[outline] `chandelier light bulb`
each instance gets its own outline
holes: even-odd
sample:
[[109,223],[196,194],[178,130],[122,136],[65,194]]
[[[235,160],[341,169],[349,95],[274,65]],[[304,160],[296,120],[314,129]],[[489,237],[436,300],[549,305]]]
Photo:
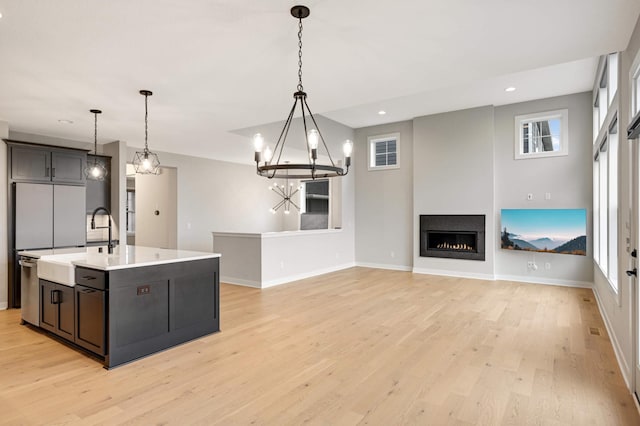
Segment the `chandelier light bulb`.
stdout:
[[315,129],[311,129],[308,134],[308,140],[309,148],[315,151],[318,147],[319,139],[319,135],[317,130]]
[[290,211],[289,210],[285,210],[284,213],[284,214],[289,215],[290,213]]
[[92,176],[96,178],[100,176],[101,174],[100,169],[96,166],[94,166],[91,170],[91,172]]
[[353,149],[353,144],[350,140],[346,140],[344,144],[343,145],[343,152],[345,157],[351,157],[351,156]]
[[264,150],[264,158],[265,162],[269,163],[271,160],[273,156],[273,153],[269,146],[267,146]]
[[258,133],[254,135],[253,140],[255,151],[256,152],[261,152],[263,148],[264,143],[264,139],[262,135]]
[[269,212],[273,214],[277,213],[276,212],[275,209],[271,208],[270,210],[269,208]]

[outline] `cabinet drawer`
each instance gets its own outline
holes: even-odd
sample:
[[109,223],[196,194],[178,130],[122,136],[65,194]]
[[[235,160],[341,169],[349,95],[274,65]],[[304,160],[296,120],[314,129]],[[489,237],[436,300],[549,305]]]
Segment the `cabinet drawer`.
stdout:
[[106,290],[106,272],[97,270],[79,267],[75,267],[75,280],[76,284],[79,284],[96,289],[102,290]]

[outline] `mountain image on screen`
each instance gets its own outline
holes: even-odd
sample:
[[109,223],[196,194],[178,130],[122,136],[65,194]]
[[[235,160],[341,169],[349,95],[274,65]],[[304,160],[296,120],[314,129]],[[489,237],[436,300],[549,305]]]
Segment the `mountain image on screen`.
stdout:
[[501,237],[501,248],[505,249],[516,250],[555,253],[581,255],[586,256],[586,235],[579,236],[568,241],[560,239],[545,237],[527,240],[522,236],[510,233],[504,228]]
[[507,250],[578,255],[586,256],[587,242],[586,209],[501,209],[501,248]]

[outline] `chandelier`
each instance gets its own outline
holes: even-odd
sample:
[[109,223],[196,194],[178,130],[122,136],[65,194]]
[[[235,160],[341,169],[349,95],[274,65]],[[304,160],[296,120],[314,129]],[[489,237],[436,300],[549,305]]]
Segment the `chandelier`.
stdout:
[[136,173],[141,174],[149,174],[158,175],[160,170],[159,168],[160,164],[157,154],[150,151],[148,147],[148,96],[150,96],[154,93],[148,90],[139,90],[141,95],[145,96],[145,146],[143,151],[136,151],[133,161],[133,165]]
[[284,214],[289,215],[291,210],[291,206],[295,207],[300,212],[300,207],[291,199],[302,189],[302,185],[295,187],[293,183],[291,182],[287,185],[278,185],[276,182],[273,186],[269,186],[269,189],[273,191],[280,196],[282,200],[272,208],[269,211],[274,215],[280,207],[284,207]]
[[91,109],[90,111],[94,116],[94,153],[95,155],[92,164],[88,162],[84,170],[84,174],[88,179],[100,181],[104,180],[108,173],[104,165],[100,162],[98,162],[97,153],[97,116],[103,112],[97,109]]
[[[254,137],[255,158],[257,174],[270,179],[275,178],[311,179],[343,176],[347,174],[351,163],[351,156],[353,145],[348,139],[343,146],[345,168],[336,165],[331,155],[315,119],[307,103],[307,95],[304,91],[302,80],[302,20],[310,15],[310,10],[305,6],[298,5],[291,8],[291,15],[298,20],[298,78],[297,91],[293,94],[294,102],[273,151],[269,146],[264,146],[264,138],[258,133]],[[286,162],[282,155],[294,114],[299,103],[306,145],[309,161],[305,163]],[[320,142],[329,161],[327,165],[318,162],[318,151]]]

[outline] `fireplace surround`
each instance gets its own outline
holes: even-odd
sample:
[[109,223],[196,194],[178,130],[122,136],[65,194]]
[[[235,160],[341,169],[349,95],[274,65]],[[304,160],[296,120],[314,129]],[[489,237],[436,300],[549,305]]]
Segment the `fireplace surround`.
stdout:
[[420,256],[485,261],[485,215],[420,215]]

